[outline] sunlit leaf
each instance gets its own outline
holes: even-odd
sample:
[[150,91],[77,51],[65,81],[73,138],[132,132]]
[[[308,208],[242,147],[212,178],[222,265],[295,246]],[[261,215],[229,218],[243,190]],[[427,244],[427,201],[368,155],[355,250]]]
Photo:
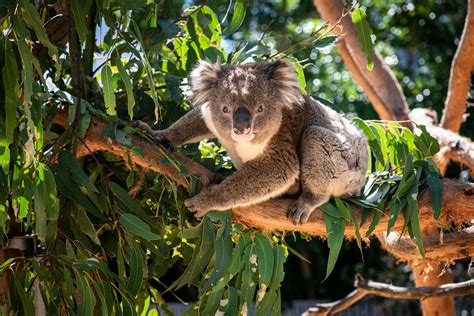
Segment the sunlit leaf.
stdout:
[[84,11],[82,9],[81,4],[79,0],[71,0],[70,3],[72,14],[73,16],[75,29],[76,29],[79,36],[80,41],[84,43],[86,40],[88,29]]
[[367,60],[367,69],[372,70],[374,66],[374,48],[371,37],[371,30],[367,20],[366,14],[363,9],[359,8],[355,8],[352,14],[352,22],[353,22],[358,35],[358,40],[361,46],[362,51],[366,54]]
[[345,218],[340,218],[334,217],[324,212],[323,215],[324,221],[326,225],[327,235],[327,241],[329,249],[329,253],[327,266],[325,279],[323,281],[327,279],[331,273],[334,268],[341,249],[344,238],[345,226]]
[[[222,35],[224,36],[228,36],[235,32],[241,25],[243,22],[246,15],[246,13],[249,2],[248,0],[235,0],[235,2],[232,17],[230,22],[228,26],[223,30]],[[231,0],[229,5],[233,5]]]
[[116,104],[114,84],[111,70],[109,65],[104,65],[101,71],[101,79],[103,88],[104,100],[107,114],[112,116],[116,116]]

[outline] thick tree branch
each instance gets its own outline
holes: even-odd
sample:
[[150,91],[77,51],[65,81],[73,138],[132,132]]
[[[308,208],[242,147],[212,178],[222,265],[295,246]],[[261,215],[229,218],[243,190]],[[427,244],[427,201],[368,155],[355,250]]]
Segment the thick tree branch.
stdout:
[[344,310],[356,303],[369,294],[395,299],[423,299],[431,297],[456,296],[464,296],[474,294],[474,280],[470,280],[464,282],[444,284],[436,287],[401,287],[383,283],[363,279],[360,275],[356,275],[355,285],[356,289],[344,298],[335,302],[330,303],[318,304],[314,308],[310,308],[304,315],[308,316],[331,315]]
[[[119,145],[116,141],[102,136],[106,124],[93,116],[87,133],[83,140],[84,147],[78,154],[82,155],[99,151],[109,151],[121,157],[126,157],[130,155],[136,164],[167,176],[183,186],[187,186],[187,180],[179,176],[179,170],[171,164],[164,164],[160,162],[165,155],[164,151],[158,146],[150,143],[135,135],[131,135],[132,145],[142,148],[143,156],[138,155],[130,150]],[[287,199],[278,199],[252,206],[233,209],[233,215],[235,220],[250,226],[268,230],[278,230],[299,231],[318,236],[326,236],[326,227],[324,223],[321,210],[315,211],[306,225],[294,225],[286,216],[286,210],[291,200]],[[474,184],[471,184],[449,179],[443,179],[443,190],[442,212],[439,220],[435,222],[431,208],[431,200],[429,191],[425,190],[419,195],[420,215],[420,222],[422,227],[436,225],[447,226],[453,221],[457,223],[468,221],[474,218]],[[179,159],[183,162],[190,175],[197,177],[199,182],[205,186],[209,184],[215,176],[212,172],[178,153],[168,154]],[[390,216],[383,216],[373,233],[375,234],[385,232],[387,225]],[[55,123],[64,126],[66,125],[66,114],[62,113],[55,118]],[[353,225],[349,225],[346,229],[346,237],[351,238],[356,237]],[[367,231],[371,221],[371,214],[360,228],[363,235]],[[393,230],[401,230],[403,226],[403,221],[401,217],[396,223]],[[358,207],[353,208],[360,222],[362,215],[362,209]]]
[[474,0],[468,0],[468,8],[463,31],[459,45],[451,65],[448,92],[441,122],[441,127],[448,129],[454,132],[459,132],[463,119],[467,104],[467,97],[471,80],[471,74],[474,70]]

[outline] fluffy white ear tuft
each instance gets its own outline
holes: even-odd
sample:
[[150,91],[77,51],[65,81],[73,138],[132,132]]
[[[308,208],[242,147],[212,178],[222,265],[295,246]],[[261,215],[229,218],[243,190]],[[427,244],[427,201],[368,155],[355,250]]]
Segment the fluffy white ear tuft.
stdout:
[[190,76],[191,82],[191,88],[192,94],[191,99],[195,105],[201,105],[209,101],[213,97],[218,81],[218,75],[221,69],[220,64],[211,64],[205,61],[200,60],[197,65],[192,71]]
[[287,106],[290,107],[295,104],[301,103],[303,96],[302,96],[299,83],[294,66],[289,62],[282,60],[275,60],[277,61],[270,62],[265,65],[266,70],[268,75],[268,79],[274,84],[285,101]]

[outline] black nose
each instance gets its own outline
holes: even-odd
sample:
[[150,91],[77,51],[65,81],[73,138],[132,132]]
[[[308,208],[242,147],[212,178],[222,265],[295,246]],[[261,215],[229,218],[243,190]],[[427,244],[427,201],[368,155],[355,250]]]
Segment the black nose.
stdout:
[[233,116],[233,131],[237,134],[247,133],[250,132],[251,122],[251,115],[249,111],[245,108],[243,107],[239,107],[236,111]]

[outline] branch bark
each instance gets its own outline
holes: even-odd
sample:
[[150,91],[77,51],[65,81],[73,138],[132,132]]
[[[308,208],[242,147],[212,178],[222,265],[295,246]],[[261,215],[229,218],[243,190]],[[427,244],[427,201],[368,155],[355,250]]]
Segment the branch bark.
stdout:
[[[425,247],[425,258],[434,261],[441,261],[449,258],[452,260],[462,259],[470,256],[469,254],[474,253],[474,226],[472,226],[461,230],[441,235],[439,238],[432,236],[427,236],[423,238],[423,243]],[[406,236],[400,236],[398,232],[393,232],[388,235],[384,234],[379,235],[379,238],[382,242],[383,247],[398,258],[405,261],[413,261],[420,260],[421,258],[415,241]]]
[[460,42],[452,63],[451,67],[448,90],[445,106],[441,123],[441,127],[448,129],[454,132],[459,132],[467,105],[467,97],[471,80],[471,74],[474,69],[474,0],[468,0],[468,8],[463,31]]
[[369,294],[395,299],[422,299],[437,297],[474,295],[474,280],[456,283],[451,283],[445,284],[435,287],[401,287],[383,283],[363,279],[360,275],[356,275],[355,285],[356,289],[344,298],[332,303],[317,304],[316,307],[311,308],[302,315],[310,316],[331,315],[344,310],[355,304]]

